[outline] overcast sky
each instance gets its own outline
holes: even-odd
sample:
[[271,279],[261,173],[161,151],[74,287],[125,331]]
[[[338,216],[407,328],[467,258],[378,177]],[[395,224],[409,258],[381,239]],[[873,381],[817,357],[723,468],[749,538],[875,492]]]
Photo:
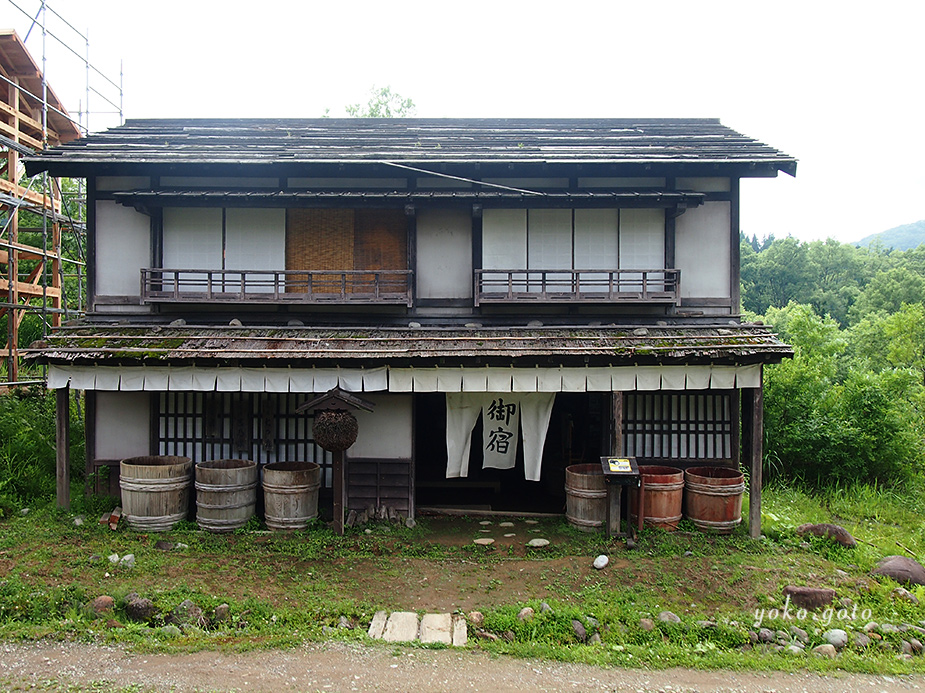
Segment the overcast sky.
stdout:
[[[922,48],[925,2],[825,2],[818,0],[759,2],[583,2],[577,1],[353,2],[194,0],[49,0],[48,5],[89,39],[90,63],[117,82],[122,65],[125,117],[307,117],[344,115],[344,105],[366,100],[371,85],[388,86],[415,101],[419,117],[719,117],[723,123],[800,159],[796,178],[752,179],[743,182],[741,227],[748,234],[851,240],[925,218],[925,99]],[[71,111],[86,107],[84,64],[46,34],[44,51],[48,81]],[[40,0],[0,0],[0,28],[13,28],[24,39]],[[46,9],[46,29],[85,56],[84,40]],[[26,43],[37,62],[43,54],[41,29],[35,28]],[[90,85],[118,102],[118,93],[93,74]],[[91,114],[91,130],[113,124],[110,116]],[[97,96],[90,94],[91,112],[112,108]]]

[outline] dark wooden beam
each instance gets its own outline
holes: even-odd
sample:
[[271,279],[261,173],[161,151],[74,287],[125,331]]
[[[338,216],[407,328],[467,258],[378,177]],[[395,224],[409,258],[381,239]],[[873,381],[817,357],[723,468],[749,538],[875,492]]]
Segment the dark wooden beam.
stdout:
[[743,428],[743,451],[750,466],[749,489],[749,535],[753,538],[758,538],[761,534],[761,509],[763,442],[763,387],[742,390]]
[[56,390],[56,484],[57,508],[70,509],[70,480],[69,465],[70,461],[69,452],[70,445],[69,426],[69,400],[70,390],[68,385]]

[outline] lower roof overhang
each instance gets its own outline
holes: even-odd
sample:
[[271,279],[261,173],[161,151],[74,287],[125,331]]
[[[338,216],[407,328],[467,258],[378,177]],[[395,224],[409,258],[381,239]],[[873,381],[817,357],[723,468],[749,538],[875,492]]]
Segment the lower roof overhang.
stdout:
[[87,326],[62,329],[27,351],[27,358],[49,366],[49,387],[70,384],[79,389],[277,391],[319,392],[338,385],[350,391],[567,391],[755,387],[760,386],[760,366],[792,356],[792,349],[762,325],[708,326],[459,329],[455,328],[381,328],[357,329],[214,327]]

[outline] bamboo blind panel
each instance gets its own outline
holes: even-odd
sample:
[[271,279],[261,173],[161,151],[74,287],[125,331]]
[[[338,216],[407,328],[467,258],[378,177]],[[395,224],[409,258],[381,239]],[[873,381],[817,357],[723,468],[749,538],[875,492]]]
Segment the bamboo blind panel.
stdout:
[[408,268],[406,220],[403,210],[356,210],[356,230],[354,244],[354,269],[375,269],[404,270]]
[[[354,211],[347,209],[288,209],[287,213],[286,236],[286,270],[329,270],[340,271],[353,268],[354,248]],[[290,292],[305,292],[305,286],[292,286],[286,289]]]

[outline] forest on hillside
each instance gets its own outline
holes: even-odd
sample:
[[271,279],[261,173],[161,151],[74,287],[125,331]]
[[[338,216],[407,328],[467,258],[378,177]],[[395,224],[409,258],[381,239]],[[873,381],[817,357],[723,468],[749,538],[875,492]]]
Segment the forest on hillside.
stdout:
[[795,358],[765,369],[765,463],[767,475],[818,487],[863,482],[897,486],[923,480],[925,438],[925,245],[901,252],[877,246],[857,247],[832,240],[801,242],[793,238],[741,238],[741,274],[743,311],[752,319],[766,321],[795,351]]

